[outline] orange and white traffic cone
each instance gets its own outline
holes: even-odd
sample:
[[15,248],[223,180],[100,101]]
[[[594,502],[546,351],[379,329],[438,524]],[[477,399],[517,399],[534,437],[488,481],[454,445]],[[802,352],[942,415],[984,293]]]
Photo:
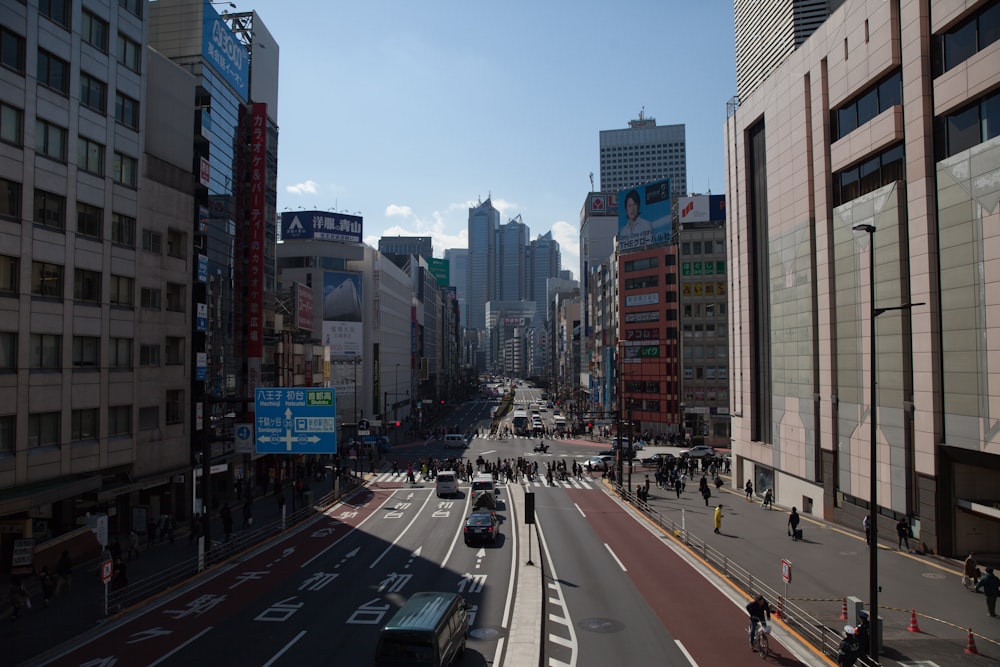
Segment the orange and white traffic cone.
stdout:
[[917,633],[922,633],[917,623],[917,619],[915,609],[911,609],[911,620],[909,625],[906,631]]
[[778,597],[778,603],[775,612],[774,616],[779,619],[782,618],[783,606],[783,598],[780,594]]
[[980,655],[976,647],[974,640],[974,636],[970,627],[968,630],[968,638],[967,645],[964,651],[965,654],[976,655]]
[[839,620],[844,621],[848,619],[848,613],[847,606],[846,597],[843,598],[842,609],[840,615]]

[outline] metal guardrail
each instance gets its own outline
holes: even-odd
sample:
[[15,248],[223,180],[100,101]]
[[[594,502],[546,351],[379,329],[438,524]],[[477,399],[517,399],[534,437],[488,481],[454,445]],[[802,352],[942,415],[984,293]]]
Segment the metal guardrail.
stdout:
[[180,560],[175,564],[158,572],[154,575],[133,581],[119,590],[109,591],[106,603],[102,599],[98,616],[104,616],[114,614],[140,603],[183,583],[239,554],[246,552],[263,544],[293,526],[300,524],[332,506],[362,483],[359,478],[353,475],[345,477],[338,495],[331,491],[316,501],[307,504],[295,511],[287,514],[285,518],[254,528],[245,529],[233,534],[228,541],[213,540],[212,546],[201,555],[195,555]]
[[[613,487],[618,496],[636,508],[696,554],[699,558],[752,598],[761,593],[769,600],[776,602],[781,598],[781,593],[767,585],[760,577],[756,577],[736,561],[690,532],[676,521],[667,517],[621,485],[614,483]],[[835,659],[841,639],[841,632],[828,626],[791,601],[782,598],[780,609],[782,622],[794,630],[820,652]],[[855,663],[863,665],[878,665],[870,661]]]

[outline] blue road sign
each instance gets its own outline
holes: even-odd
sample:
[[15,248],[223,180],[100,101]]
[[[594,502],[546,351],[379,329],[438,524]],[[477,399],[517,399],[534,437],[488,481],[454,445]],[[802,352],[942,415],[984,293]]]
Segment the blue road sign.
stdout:
[[257,388],[255,392],[255,419],[256,433],[255,444],[257,453],[284,453],[289,454],[312,453],[337,453],[337,445],[335,393],[333,388],[298,388],[276,387],[272,388]]

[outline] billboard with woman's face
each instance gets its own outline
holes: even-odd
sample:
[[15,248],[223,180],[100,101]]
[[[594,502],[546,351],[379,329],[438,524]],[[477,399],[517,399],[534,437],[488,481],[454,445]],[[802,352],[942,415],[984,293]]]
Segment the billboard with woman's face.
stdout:
[[663,179],[618,192],[618,246],[620,254],[643,249],[649,246],[661,244],[669,241],[672,235],[670,184],[669,179]]

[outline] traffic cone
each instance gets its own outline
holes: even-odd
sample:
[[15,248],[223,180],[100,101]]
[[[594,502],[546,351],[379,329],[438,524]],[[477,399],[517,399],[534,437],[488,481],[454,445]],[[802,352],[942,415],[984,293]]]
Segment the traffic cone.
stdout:
[[848,619],[848,613],[847,606],[846,597],[843,598],[842,610],[840,615],[839,620],[844,621]]
[[783,604],[783,598],[780,594],[778,597],[777,606],[774,615],[777,618],[782,618]]
[[974,636],[970,627],[968,630],[968,640],[966,648],[964,650],[964,654],[976,655],[980,655],[976,647],[974,640]]
[[906,631],[917,633],[922,633],[917,623],[917,619],[915,609],[911,609],[911,620],[909,625]]

